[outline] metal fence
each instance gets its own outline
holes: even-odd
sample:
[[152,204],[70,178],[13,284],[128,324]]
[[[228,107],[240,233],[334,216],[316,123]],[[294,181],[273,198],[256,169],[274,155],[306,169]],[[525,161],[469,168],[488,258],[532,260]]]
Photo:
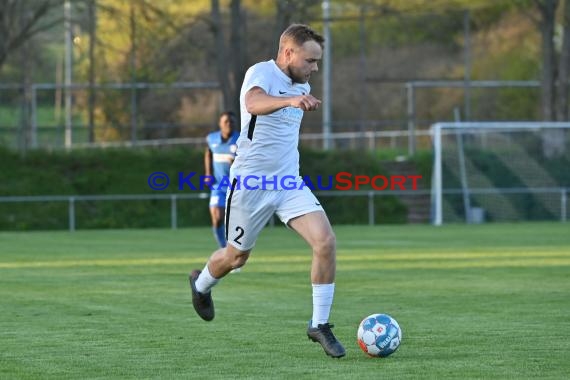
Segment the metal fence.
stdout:
[[[177,201],[192,199],[196,200],[209,198],[210,194],[206,192],[192,194],[146,194],[104,195],[77,195],[73,196],[67,195],[45,196],[8,196],[0,197],[0,203],[66,202],[68,206],[68,227],[69,231],[75,231],[78,226],[75,209],[77,202],[96,201],[130,201],[153,200],[168,200],[170,205],[170,229],[178,229],[178,206]],[[366,197],[368,201],[367,213],[368,225],[375,225],[376,197],[389,196],[399,196],[403,195],[412,196],[417,196],[429,194],[429,190],[418,190],[396,191],[387,190],[385,191],[328,191],[314,192],[320,197],[343,197],[347,196],[358,197]],[[273,226],[273,219],[271,223]]]
[[[15,125],[0,125],[0,143],[10,146],[33,148],[82,148],[156,146],[179,144],[204,145],[203,136],[207,128],[195,128],[199,125],[187,125],[159,120],[141,120],[141,114],[146,108],[138,102],[143,93],[151,91],[165,91],[169,93],[176,91],[189,91],[196,94],[200,91],[211,91],[219,97],[219,84],[215,82],[192,82],[150,83],[137,82],[133,83],[106,83],[90,85],[86,83],[75,83],[68,85],[49,83],[35,83],[28,86],[0,83],[0,90],[6,91],[3,97],[13,99],[8,103],[20,111],[20,122]],[[330,131],[323,127],[324,122],[313,120],[312,124],[307,122],[301,132],[301,141],[306,145],[316,148],[326,147],[340,149],[375,149],[379,147],[398,148],[413,156],[417,148],[429,147],[427,127],[436,121],[453,119],[453,114],[438,116],[439,120],[426,120],[417,99],[420,90],[439,89],[458,89],[464,92],[465,106],[464,118],[468,120],[471,107],[470,93],[477,89],[539,88],[539,81],[527,81],[473,80],[463,81],[441,80],[400,81],[396,84],[404,91],[404,105],[396,120],[372,119],[352,120],[330,120]],[[61,113],[65,113],[64,121],[55,126],[47,127],[39,125],[38,116],[40,97],[58,97],[51,94],[57,91],[72,94],[95,91],[101,96],[104,91],[123,91],[126,108],[120,111],[126,122],[116,128],[122,131],[122,138],[89,142],[86,131],[88,126],[72,118],[72,114],[87,112],[88,104],[80,106],[70,102]],[[38,137],[49,133],[50,137],[43,141]],[[106,130],[107,126],[95,125],[98,130]],[[214,124],[215,111],[208,119]],[[144,134],[161,137],[150,138]],[[7,93],[14,93],[11,98]]]
[[[129,201],[152,200],[168,200],[170,207],[170,229],[178,229],[178,200],[194,199],[196,200],[209,198],[210,194],[206,192],[192,194],[136,194],[114,195],[75,195],[39,196],[8,196],[0,197],[0,203],[66,202],[68,206],[68,231],[77,231],[77,221],[75,207],[78,202],[91,201]],[[314,192],[318,197],[366,197],[368,201],[367,212],[367,225],[375,225],[376,198],[384,196],[423,196],[431,194],[430,190],[388,190],[384,191],[326,191]],[[518,188],[514,189],[471,189],[472,193],[492,194],[503,193],[532,194],[536,193],[553,194],[560,194],[560,222],[566,222],[568,218],[568,196],[570,188],[559,188],[525,189]],[[462,189],[444,189],[444,194],[459,194]],[[274,219],[271,219],[270,224],[274,225]]]

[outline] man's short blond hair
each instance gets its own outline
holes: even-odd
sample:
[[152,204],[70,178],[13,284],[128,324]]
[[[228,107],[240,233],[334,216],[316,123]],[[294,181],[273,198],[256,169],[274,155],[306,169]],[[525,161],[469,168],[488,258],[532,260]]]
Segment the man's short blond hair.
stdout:
[[306,42],[311,40],[317,42],[323,49],[324,45],[324,38],[307,25],[301,24],[292,24],[283,32],[280,38],[280,48],[286,41],[291,41],[295,43],[295,45],[300,46]]

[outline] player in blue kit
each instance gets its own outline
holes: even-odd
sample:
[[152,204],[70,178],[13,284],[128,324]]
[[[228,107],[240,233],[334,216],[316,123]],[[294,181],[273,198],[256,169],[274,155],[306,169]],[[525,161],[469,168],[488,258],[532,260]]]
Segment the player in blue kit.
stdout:
[[236,122],[234,113],[230,111],[226,111],[220,115],[218,125],[220,130],[208,134],[206,138],[208,146],[205,151],[204,160],[206,178],[211,179],[205,182],[211,187],[211,192],[209,206],[214,236],[220,248],[226,247],[225,226],[224,222],[225,212],[226,193],[229,182],[230,167],[234,160],[237,147],[236,143],[240,133],[234,130]]

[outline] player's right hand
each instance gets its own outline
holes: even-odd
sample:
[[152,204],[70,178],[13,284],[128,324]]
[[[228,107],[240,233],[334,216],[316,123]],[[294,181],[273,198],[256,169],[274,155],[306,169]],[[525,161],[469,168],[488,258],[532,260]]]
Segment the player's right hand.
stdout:
[[322,101],[311,95],[307,94],[308,95],[302,95],[295,97],[291,99],[291,106],[294,107],[299,108],[304,111],[313,111],[318,109]]
[[215,181],[214,182],[214,177],[210,175],[205,175],[202,179],[204,185],[205,185],[209,188],[211,188]]

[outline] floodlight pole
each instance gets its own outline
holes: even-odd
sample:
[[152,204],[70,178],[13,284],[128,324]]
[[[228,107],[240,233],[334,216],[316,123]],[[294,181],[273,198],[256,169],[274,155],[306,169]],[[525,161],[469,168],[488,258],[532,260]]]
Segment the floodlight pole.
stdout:
[[323,125],[323,149],[328,150],[332,148],[331,139],[331,91],[330,87],[331,73],[331,45],[330,22],[330,4],[329,0],[322,0],[323,20],[323,29],[324,27],[323,35],[324,39],[323,64],[323,97],[322,101]]

